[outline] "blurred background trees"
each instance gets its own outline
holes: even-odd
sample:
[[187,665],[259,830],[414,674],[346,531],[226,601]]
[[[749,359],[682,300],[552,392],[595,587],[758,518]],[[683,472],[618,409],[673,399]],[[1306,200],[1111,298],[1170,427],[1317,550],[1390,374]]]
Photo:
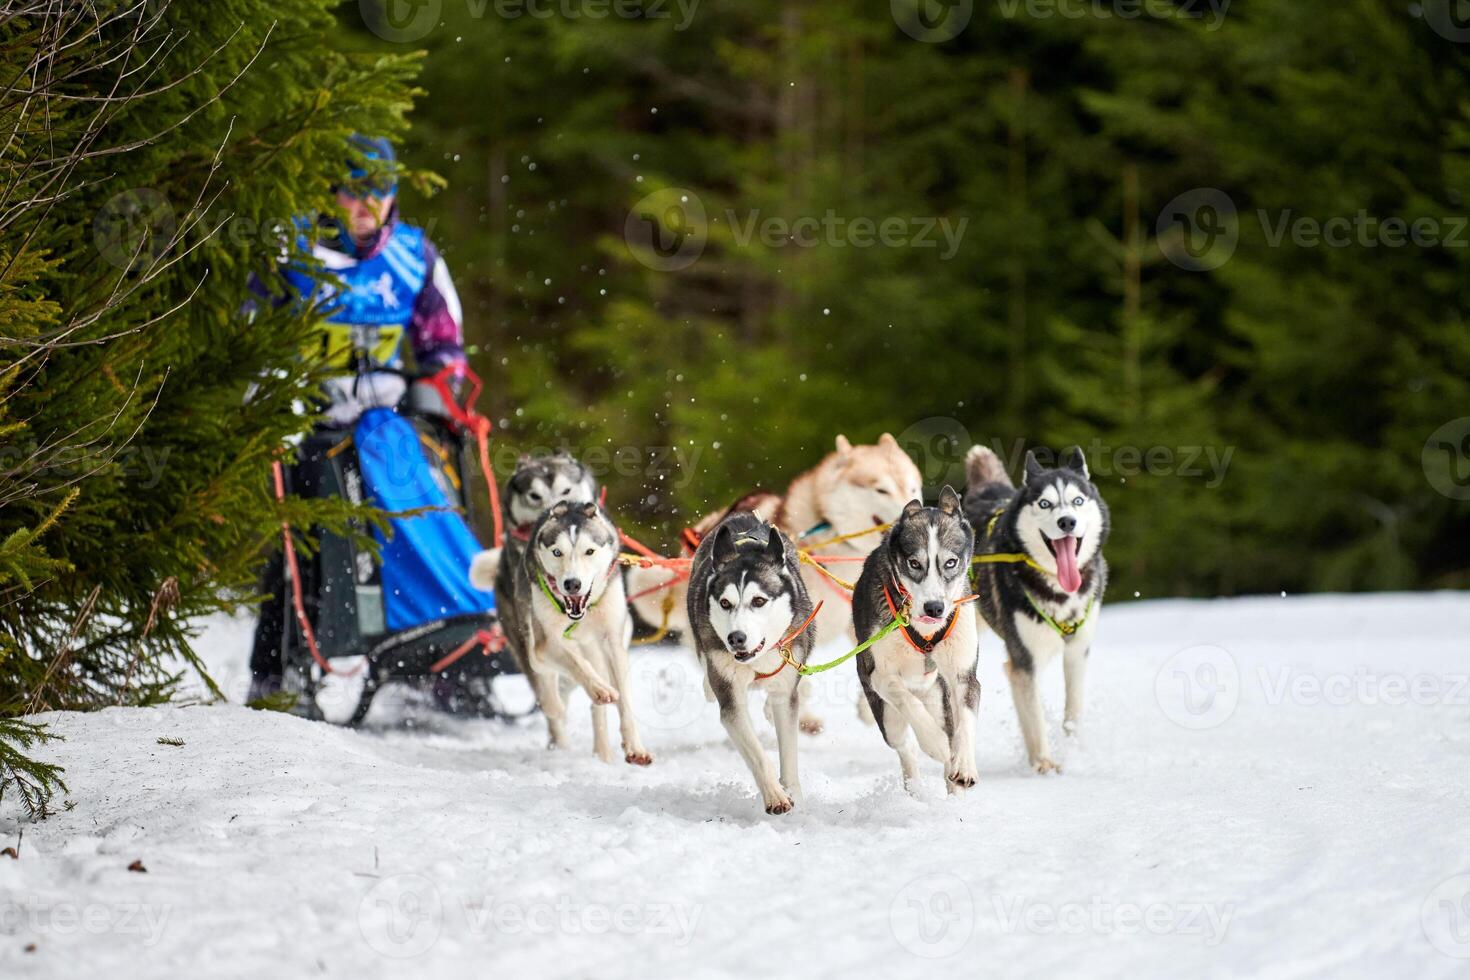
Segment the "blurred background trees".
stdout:
[[[1420,455],[1431,431],[1470,411],[1470,343],[1464,326],[1470,235],[1455,222],[1466,213],[1470,48],[1429,22],[1447,12],[1379,0],[1273,0],[1228,6],[1181,0],[1168,17],[1125,3],[924,2],[929,21],[911,21],[914,1],[801,0],[643,4],[637,20],[576,0],[526,7],[443,0],[436,25],[406,42],[383,41],[350,3],[341,23],[366,50],[428,49],[407,155],[449,178],[448,192],[404,207],[435,230],[464,292],[475,355],[509,446],[680,447],[688,469],[605,476],[624,519],[671,546],[678,527],[756,485],[778,488],[829,449],[833,435],[901,434],[933,484],[959,478],[964,438],[988,443],[1017,460],[1016,444],[1099,448],[1093,467],[1114,509],[1118,594],[1144,596],[1466,585],[1467,508],[1427,483]],[[852,235],[773,247],[743,233],[759,221],[831,215],[843,220],[944,219],[963,230],[958,249],[854,245]],[[667,187],[693,193],[695,206],[659,204],[670,243],[694,226],[708,238],[693,264],[670,272],[646,268],[624,239],[630,208]],[[1433,221],[1443,242],[1388,244],[1380,228],[1339,247],[1293,235],[1293,222],[1356,217]],[[1216,218],[1207,203],[1176,225],[1170,202],[1198,206],[1202,189],[1218,190],[1236,214],[1221,215],[1239,244],[1211,269],[1186,257]]]

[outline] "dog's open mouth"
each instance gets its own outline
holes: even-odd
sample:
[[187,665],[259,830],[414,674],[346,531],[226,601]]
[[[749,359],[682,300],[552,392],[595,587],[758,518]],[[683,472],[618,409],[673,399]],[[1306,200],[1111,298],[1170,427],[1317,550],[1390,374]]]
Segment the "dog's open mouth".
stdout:
[[748,651],[732,651],[732,656],[739,662],[744,663],[756,657],[765,648],[765,641],[763,640],[756,647]]
[[584,593],[577,595],[565,595],[564,600],[565,612],[570,619],[577,620],[581,619],[586,613],[588,607],[589,593]]
[[1077,562],[1077,554],[1080,549],[1081,538],[1069,535],[1054,539],[1048,539],[1043,536],[1056,562],[1058,583],[1066,593],[1075,593],[1081,586],[1081,577]]

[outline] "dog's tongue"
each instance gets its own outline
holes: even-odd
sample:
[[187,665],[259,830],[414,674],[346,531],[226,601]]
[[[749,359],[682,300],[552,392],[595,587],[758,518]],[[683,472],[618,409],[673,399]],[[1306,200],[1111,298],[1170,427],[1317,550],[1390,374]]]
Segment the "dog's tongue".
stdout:
[[1058,581],[1062,589],[1068,593],[1074,593],[1081,587],[1081,576],[1077,565],[1076,554],[1077,539],[1069,535],[1052,541],[1055,554]]

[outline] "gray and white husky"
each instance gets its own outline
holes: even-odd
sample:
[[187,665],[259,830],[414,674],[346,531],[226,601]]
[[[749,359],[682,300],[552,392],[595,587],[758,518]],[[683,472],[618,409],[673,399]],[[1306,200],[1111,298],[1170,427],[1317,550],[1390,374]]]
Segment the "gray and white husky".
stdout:
[[[699,544],[692,562],[686,607],[696,648],[728,734],[753,774],[768,814],[787,813],[801,800],[797,760],[800,673],[781,655],[783,642],[791,661],[805,665],[815,639],[815,626],[808,622],[814,609],[802,578],[795,550],[784,534],[754,514],[740,511],[729,516]],[[758,740],[748,714],[747,700],[750,689],[766,692],[766,715],[776,729],[779,756],[779,780]]]
[[967,454],[966,515],[979,531],[977,554],[1024,556],[1026,560],[977,564],[976,579],[980,615],[1006,645],[1006,668],[1030,765],[1040,773],[1060,771],[1052,756],[1036,677],[1058,655],[1062,656],[1065,684],[1064,733],[1075,734],[1081,721],[1087,659],[1101,608],[1109,570],[1101,552],[1110,531],[1108,508],[1090,478],[1085,458],[1079,446],[1067,451],[1059,468],[1047,469],[1028,451],[1022,487],[1015,488],[995,452],[977,445]]
[[974,751],[975,727],[980,691],[977,675],[977,629],[975,617],[961,607],[970,592],[968,582],[974,537],[957,492],[944,486],[936,507],[926,507],[917,499],[909,502],[875,551],[866,559],[853,596],[853,617],[858,639],[863,643],[896,621],[898,614],[907,610],[909,625],[893,629],[857,657],[858,675],[869,706],[888,745],[898,753],[905,788],[914,791],[918,759],[908,735],[912,728],[921,750],[942,764],[947,788],[952,793],[973,786],[977,779]]
[[[649,765],[653,758],[642,744],[630,702],[628,649],[632,626],[618,563],[619,539],[618,529],[596,502],[557,502],[533,524],[518,561],[503,560],[497,576],[497,608],[506,631],[508,643],[533,688],[548,725],[551,748],[565,748],[566,696],[579,685],[591,698],[594,754],[610,763],[615,757],[605,729],[607,705],[617,704],[624,757],[629,764]],[[499,583],[509,575],[512,587],[502,592]]]

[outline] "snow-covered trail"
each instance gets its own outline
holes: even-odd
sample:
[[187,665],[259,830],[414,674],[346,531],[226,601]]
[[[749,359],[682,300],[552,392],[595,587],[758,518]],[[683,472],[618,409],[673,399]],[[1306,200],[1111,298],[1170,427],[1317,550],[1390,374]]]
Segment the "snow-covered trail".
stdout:
[[[855,677],[845,668],[819,678],[817,700],[829,730],[801,746],[805,805],[784,818],[767,817],[685,654],[663,649],[636,653],[639,715],[656,765],[646,770],[594,761],[584,708],[575,709],[577,752],[549,755],[540,723],[522,731],[423,714],[355,732],[225,705],[47,716],[67,741],[45,751],[67,767],[75,808],[25,829],[20,861],[0,857],[0,976],[666,977],[1031,976],[1470,976],[1470,594],[1121,603],[1107,609],[1089,678],[1088,718],[1079,744],[1058,744],[1065,775],[1039,778],[1020,765],[1020,739],[994,638],[984,640],[978,754],[982,783],[963,798],[945,797],[938,766],[925,759],[925,798],[904,795],[894,754],[854,714]],[[201,641],[237,696],[248,629],[221,621]],[[0,834],[13,844],[20,822],[12,802],[0,809]],[[1045,685],[1055,729],[1062,677],[1056,667]]]

